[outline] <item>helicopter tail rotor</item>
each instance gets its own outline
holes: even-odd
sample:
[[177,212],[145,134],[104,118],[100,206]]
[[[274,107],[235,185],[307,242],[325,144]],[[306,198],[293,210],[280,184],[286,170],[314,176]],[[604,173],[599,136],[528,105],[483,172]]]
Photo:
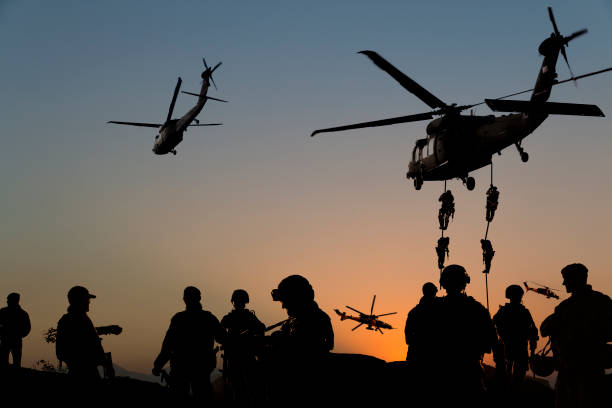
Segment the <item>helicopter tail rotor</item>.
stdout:
[[202,74],[203,79],[207,77],[209,78],[215,88],[217,91],[217,87],[212,76],[213,72],[223,63],[221,62],[220,62],[213,67],[212,68],[208,66],[206,62],[204,57],[202,57],[205,68],[205,70]]
[[560,52],[562,55],[567,65],[572,79],[574,79],[574,75],[570,66],[565,49],[570,41],[588,32],[588,29],[582,29],[573,33],[566,37],[562,36],[559,31],[555,20],[553,12],[551,7],[548,7],[548,11],[549,17],[553,26],[554,32],[554,37],[558,42],[560,48]]

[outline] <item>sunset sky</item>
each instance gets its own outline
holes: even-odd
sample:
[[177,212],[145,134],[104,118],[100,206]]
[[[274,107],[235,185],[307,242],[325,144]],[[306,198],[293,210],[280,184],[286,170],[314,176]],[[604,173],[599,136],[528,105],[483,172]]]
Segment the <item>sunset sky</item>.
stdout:
[[[231,310],[230,297],[235,288],[247,289],[258,317],[268,325],[287,317],[269,293],[283,277],[293,274],[305,275],[315,288],[317,302],[333,319],[337,352],[368,354],[391,361],[405,358],[403,328],[406,314],[418,301],[424,281],[439,282],[434,248],[440,233],[436,216],[443,182],[426,182],[420,192],[404,177],[415,140],[424,136],[427,121],[309,137],[314,129],[429,111],[427,106],[357,52],[366,49],[374,50],[446,103],[471,104],[533,87],[542,60],[536,48],[553,30],[545,7],[552,5],[560,31],[566,35],[585,27],[590,33],[570,43],[567,54],[576,75],[612,66],[612,1],[572,1],[386,1],[134,2],[118,1],[0,1],[0,114],[2,126],[0,160],[0,302],[12,291],[20,292],[34,328],[24,344],[24,367],[40,359],[55,360],[53,347],[44,343],[42,335],[66,310],[68,288],[79,283],[98,296],[92,303],[90,316],[96,325],[120,324],[125,332],[102,341],[117,363],[132,371],[149,372],[173,313],[183,310],[182,289],[193,284],[202,290],[204,307],[220,318]],[[612,72],[554,88],[550,101],[597,104],[608,118],[550,117],[523,144],[531,159],[524,164],[513,147],[494,157],[494,183],[500,189],[500,205],[488,234],[496,252],[488,282],[492,314],[503,302],[506,285],[531,281],[562,290],[560,269],[568,263],[583,262],[589,269],[593,288],[612,295],[610,246],[612,185]],[[204,122],[223,122],[223,126],[188,130],[176,156],[155,156],[151,150],[156,130],[106,124],[110,120],[150,122],[164,121],[178,75],[186,92],[199,90],[203,55],[211,65],[223,61],[214,78],[219,88],[208,94],[231,101],[226,104],[209,101],[198,118]],[[489,184],[489,167],[473,172],[477,186],[471,193],[456,179],[447,184],[455,196],[456,214],[449,227],[451,263],[464,264],[473,279],[466,291],[480,301],[486,302],[480,239],[485,235],[485,192]],[[384,319],[399,329],[380,334],[360,329],[351,333],[352,322],[340,322],[332,310],[347,305],[366,311],[376,293],[376,313],[399,312]],[[539,325],[559,301],[528,293],[523,300]],[[177,118],[195,104],[195,97],[180,95],[174,112]],[[570,76],[562,59],[557,66],[560,80]],[[484,104],[475,109],[475,115],[492,114]]]

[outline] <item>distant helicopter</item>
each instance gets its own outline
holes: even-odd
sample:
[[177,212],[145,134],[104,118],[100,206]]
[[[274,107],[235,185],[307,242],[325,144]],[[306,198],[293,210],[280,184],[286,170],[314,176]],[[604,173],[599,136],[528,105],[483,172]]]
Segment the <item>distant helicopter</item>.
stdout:
[[[179,119],[172,119],[172,115],[182,80],[179,76],[171,102],[166,120],[163,124],[157,123],[126,122],[122,121],[109,121],[108,123],[145,127],[159,128],[159,134],[155,136],[155,142],[152,150],[155,154],[160,155],[171,153],[176,156],[176,147],[183,139],[183,134],[188,127],[199,126],[212,126],[223,125],[220,123],[200,123],[196,118],[203,108],[207,100],[209,99],[221,102],[228,102],[224,100],[207,96],[207,92],[211,82],[216,86],[212,77],[213,72],[221,65],[221,62],[211,68],[206,63],[205,59],[203,58],[205,69],[201,74],[202,80],[202,86],[199,94],[183,91],[183,93],[199,97],[195,106]],[[191,123],[196,121],[196,125]]]
[[527,291],[532,291],[539,294],[546,296],[546,298],[552,298],[559,299],[559,296],[555,293],[554,292],[555,290],[550,288],[543,285],[537,285],[541,287],[536,288],[528,286],[528,282],[523,282],[524,285]]
[[341,312],[337,309],[333,309],[340,317],[341,321],[348,319],[353,320],[360,323],[352,329],[352,332],[364,324],[367,324],[366,330],[374,330],[378,331],[382,334],[384,334],[381,329],[394,329],[391,325],[382,321],[378,319],[380,317],[395,314],[398,312],[387,313],[378,315],[374,315],[373,311],[376,295],[374,295],[372,303],[371,308],[370,314],[365,314],[349,306],[344,306],[347,308],[359,313],[359,317],[352,316],[345,313],[347,312]]
[[[559,33],[551,7],[547,10],[555,32],[540,44],[538,52],[545,57],[534,88],[528,90],[470,105],[447,104],[432,94],[400,71],[377,53],[369,50],[358,52],[370,58],[374,64],[387,73],[406,89],[435,110],[429,112],[316,130],[310,136],[320,133],[381,126],[426,120],[438,115],[443,116],[430,122],[426,129],[427,137],[416,141],[406,178],[412,178],[416,189],[420,190],[424,180],[447,180],[455,178],[461,179],[469,191],[475,188],[475,179],[468,174],[491,163],[493,153],[501,154],[502,149],[514,144],[519,152],[522,161],[527,163],[529,156],[521,146],[522,140],[530,134],[551,114],[589,116],[605,116],[597,106],[581,104],[548,102],[552,86],[609,71],[612,67],[580,76],[574,76],[569,65],[565,49],[570,41],[586,33],[586,29],[580,30],[566,37]],[[483,116],[459,115],[463,111],[484,103],[495,111],[520,113],[496,117],[492,115]],[[560,52],[567,63],[571,75],[570,79],[557,82],[555,68]],[[507,97],[533,91],[529,101],[503,100]]]

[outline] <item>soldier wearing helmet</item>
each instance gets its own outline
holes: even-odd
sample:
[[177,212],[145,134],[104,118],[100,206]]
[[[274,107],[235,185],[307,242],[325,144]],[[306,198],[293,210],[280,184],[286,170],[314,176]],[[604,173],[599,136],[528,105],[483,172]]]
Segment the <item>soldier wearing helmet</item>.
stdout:
[[441,371],[440,379],[444,391],[442,397],[442,405],[463,403],[472,405],[482,403],[483,394],[484,390],[482,384],[483,373],[481,363],[484,354],[490,353],[497,340],[495,330],[488,311],[481,303],[465,293],[465,289],[470,280],[466,270],[461,265],[449,265],[441,272],[440,283],[446,292],[446,296],[442,297],[438,303],[434,314],[437,327],[432,336],[432,347],[437,350],[432,355],[431,363]]
[[300,398],[301,402],[314,400],[318,394],[314,384],[321,382],[320,376],[327,359],[328,353],[334,348],[334,334],[329,316],[319,308],[314,299],[314,291],[307,279],[299,275],[291,275],[281,281],[276,289],[271,292],[273,300],[281,302],[282,308],[286,310],[289,318],[273,336],[276,372],[279,377],[275,380],[277,389],[273,391],[273,399],[278,398],[281,402],[287,398]]
[[540,330],[543,337],[550,336],[552,348],[558,363],[558,374],[556,382],[556,407],[599,407],[601,400],[605,395],[604,380],[605,368],[610,368],[610,362],[605,360],[608,354],[606,343],[612,341],[612,299],[606,295],[592,289],[591,285],[587,284],[588,270],[583,264],[576,263],[565,266],[561,271],[564,285],[570,296],[556,307],[554,313],[543,321]]
[[528,368],[529,354],[533,355],[537,346],[538,332],[529,310],[521,302],[525,291],[518,285],[511,285],[506,288],[505,295],[509,302],[499,308],[498,312],[493,316],[493,322],[500,338],[500,342],[494,353],[497,370],[500,377],[509,379],[514,387],[521,384]]
[[183,300],[186,306],[185,310],[177,313],[173,316],[163,342],[161,350],[154,362],[153,374],[159,376],[167,362],[170,361],[170,387],[179,399],[185,399],[191,393],[198,402],[210,402],[212,398],[212,390],[210,382],[210,375],[216,365],[216,352],[214,348],[215,340],[220,343],[224,342],[225,334],[217,318],[210,312],[203,309],[201,302],[201,293],[199,289],[193,286],[189,286],[184,289]]
[[232,293],[231,302],[235,308],[221,319],[221,325],[227,333],[223,356],[224,360],[223,372],[224,378],[232,384],[232,397],[237,404],[254,404],[256,395],[254,384],[256,380],[256,366],[257,340],[264,335],[265,326],[255,315],[254,311],[246,309],[246,304],[250,302],[248,293],[242,289],[237,289]]

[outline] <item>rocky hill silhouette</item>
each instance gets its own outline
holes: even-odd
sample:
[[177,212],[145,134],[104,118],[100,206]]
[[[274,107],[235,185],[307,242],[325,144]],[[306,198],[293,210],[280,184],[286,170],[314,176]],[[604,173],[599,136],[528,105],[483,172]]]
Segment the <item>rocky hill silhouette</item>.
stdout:
[[[410,396],[414,391],[411,386],[408,365],[405,361],[389,362],[370,356],[358,354],[331,353],[327,367],[322,367],[320,374],[320,388],[312,392],[320,392],[325,401],[325,405],[338,404],[345,406],[380,406],[395,404],[399,401],[410,402]],[[1,379],[3,400],[16,401],[21,400],[28,405],[51,407],[66,406],[66,396],[70,394],[70,382],[67,374],[22,368],[18,369],[12,368]],[[84,402],[84,406],[145,406],[150,407],[173,406],[172,396],[168,388],[160,384],[128,377],[119,376],[112,380],[105,380],[91,401]],[[495,371],[493,367],[485,366],[485,382],[487,386],[487,407],[526,407],[541,408],[554,407],[554,392],[545,380],[528,378],[519,390],[504,390],[495,383]],[[221,406],[229,405],[223,399],[223,382],[218,373],[213,380],[217,402]],[[612,387],[612,376],[608,375],[606,381]]]

